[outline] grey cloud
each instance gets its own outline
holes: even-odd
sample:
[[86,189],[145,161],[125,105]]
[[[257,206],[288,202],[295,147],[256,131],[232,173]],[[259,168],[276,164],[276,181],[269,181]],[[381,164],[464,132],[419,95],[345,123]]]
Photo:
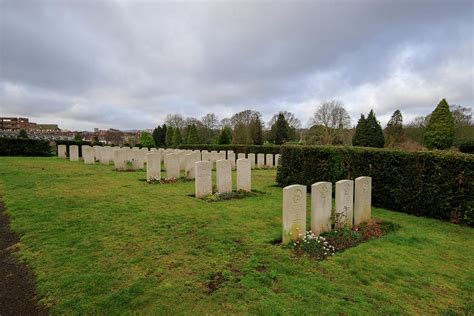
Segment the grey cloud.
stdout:
[[278,110],[289,110],[294,112],[305,123],[316,106],[325,99],[338,98],[345,102],[354,120],[369,107],[374,107],[380,117],[386,117],[398,107],[412,115],[428,113],[442,96],[469,107],[473,105],[473,1],[374,1],[329,1],[189,2],[35,1],[0,1],[1,10],[1,113],[55,117],[72,129],[95,124],[99,127],[132,128],[151,127],[161,121],[169,111],[197,117],[211,111],[223,117],[235,111],[250,108],[261,111],[266,121]]

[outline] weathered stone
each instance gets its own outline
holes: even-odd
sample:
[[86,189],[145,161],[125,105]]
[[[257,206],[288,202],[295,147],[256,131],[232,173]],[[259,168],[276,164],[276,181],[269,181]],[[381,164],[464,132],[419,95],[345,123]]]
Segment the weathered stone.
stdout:
[[329,182],[316,182],[311,187],[311,229],[314,234],[318,235],[323,232],[331,230],[332,218],[332,184]]
[[266,154],[266,162],[265,166],[268,168],[272,168],[274,167],[273,160],[273,154]]
[[109,160],[107,147],[106,146],[99,148],[99,160],[101,164],[109,164]]
[[140,170],[144,168],[143,159],[142,161],[141,155],[144,153],[138,149],[132,149],[127,157],[128,161],[131,162],[132,168],[132,170]]
[[146,159],[147,177],[147,181],[150,181],[157,180],[161,179],[161,156],[159,152],[158,151],[154,151],[146,154]]
[[216,180],[217,192],[221,193],[225,193],[232,192],[232,175],[231,164],[229,160],[221,159],[216,161]]
[[169,153],[171,154],[167,154],[167,163],[165,167],[166,171],[166,177],[170,179],[170,178],[174,178],[179,179],[180,175],[179,154],[175,153]]
[[251,169],[255,169],[256,165],[255,158],[255,154],[253,153],[249,153],[248,156],[249,161],[250,159]]
[[195,178],[195,162],[200,161],[200,152],[198,151],[196,152],[189,153],[185,155],[186,164],[185,169],[185,175],[187,179],[191,179],[191,180]]
[[237,190],[242,190],[244,191],[251,192],[251,167],[250,160],[245,158],[241,158],[237,160]]
[[246,158],[246,154],[244,153],[238,153],[237,155],[237,159],[245,159]]
[[229,150],[228,149],[226,158],[229,159],[229,154],[234,154],[234,151],[233,150]]
[[210,155],[209,151],[205,150],[202,150],[201,155],[202,153],[202,161],[210,161]]
[[236,168],[236,164],[235,153],[231,152],[229,153],[228,151],[227,156],[227,160],[230,161],[232,170],[235,170]]
[[353,227],[353,190],[354,182],[351,180],[341,180],[336,183],[336,202],[335,206],[336,210],[336,224],[341,226]]
[[95,145],[94,147],[93,145],[94,153],[95,161],[100,161],[100,151],[99,153],[101,146]]
[[65,145],[58,145],[57,152],[58,154],[58,158],[67,158],[67,146]]
[[262,169],[260,168],[265,168],[265,156],[266,155],[258,153],[260,154],[257,154],[257,168]]
[[276,154],[275,157],[275,168],[277,168],[280,164],[281,155],[280,154]]
[[205,197],[210,194],[212,194],[212,163],[209,161],[199,161],[195,163],[195,195],[197,198],[201,198]]
[[83,159],[85,164],[95,164],[94,151],[93,147],[89,146],[84,146],[82,147],[82,151]]
[[69,148],[69,157],[70,161],[79,161],[79,149],[77,145],[70,145]]
[[306,186],[302,185],[291,185],[283,188],[283,212],[282,243],[287,244],[292,241],[296,240],[305,234],[306,228]]
[[120,171],[124,171],[128,170],[128,166],[127,153],[129,150],[130,149],[122,149],[118,148],[114,150],[114,166],[115,170]]
[[354,192],[355,196],[354,207],[354,225],[358,225],[362,223],[367,223],[371,218],[371,200],[372,182],[372,178],[363,176],[355,179],[355,188]]

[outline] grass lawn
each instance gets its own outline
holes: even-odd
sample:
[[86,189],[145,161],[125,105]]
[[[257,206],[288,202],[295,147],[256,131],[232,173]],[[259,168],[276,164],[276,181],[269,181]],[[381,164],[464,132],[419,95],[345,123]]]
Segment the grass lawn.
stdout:
[[267,193],[243,199],[210,203],[190,197],[194,192],[194,182],[167,184],[146,184],[144,172],[114,172],[113,166],[91,165],[52,158],[2,158],[0,162],[0,193],[11,219],[12,229],[21,236],[20,254],[37,276],[37,285],[45,303],[56,314],[115,314],[133,311],[148,314],[190,313],[195,314],[339,314],[474,314],[474,229],[429,219],[373,208],[373,216],[401,225],[401,229],[391,234],[347,250],[321,262],[293,255],[292,251],[270,243],[281,237],[282,189],[275,186],[275,171],[252,171],[253,187]]

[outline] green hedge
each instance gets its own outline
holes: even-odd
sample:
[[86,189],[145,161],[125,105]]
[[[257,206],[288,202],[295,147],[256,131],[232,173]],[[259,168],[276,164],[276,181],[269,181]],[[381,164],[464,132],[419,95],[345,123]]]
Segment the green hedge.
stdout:
[[185,145],[180,145],[176,148],[183,149],[201,150],[216,151],[225,151],[232,150],[236,153],[253,153],[258,154],[256,153],[271,154],[279,154],[281,146],[271,145],[228,145],[206,144],[196,144],[194,145],[189,144]]
[[44,140],[29,139],[17,138],[0,138],[0,156],[51,156],[51,147],[48,141]]
[[[79,157],[82,157],[82,150],[81,146],[83,145],[87,145],[92,146],[92,143],[88,141],[80,141],[80,142],[72,140],[56,140],[56,153],[57,151],[57,146],[60,145],[66,145],[66,156],[69,157],[69,146],[72,145],[77,145],[79,149],[78,148]],[[99,144],[97,145],[101,146],[103,145]]]
[[401,212],[474,225],[474,159],[473,155],[438,152],[409,152],[380,149],[313,146],[282,146],[281,153],[281,164],[277,173],[277,181],[279,185],[301,184],[310,185],[318,181],[329,181],[333,183],[343,179],[354,179],[360,176],[371,176],[373,180],[373,189],[372,196],[374,205]]
[[460,143],[459,146],[459,150],[464,153],[474,154],[474,141],[465,141],[467,142]]

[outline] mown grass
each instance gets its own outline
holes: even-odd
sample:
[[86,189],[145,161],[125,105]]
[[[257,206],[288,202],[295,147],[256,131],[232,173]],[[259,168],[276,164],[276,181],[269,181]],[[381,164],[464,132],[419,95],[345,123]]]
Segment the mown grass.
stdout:
[[55,314],[119,314],[134,311],[147,314],[299,314],[474,314],[474,229],[380,209],[373,209],[373,216],[401,225],[401,229],[391,234],[344,251],[322,262],[296,256],[288,249],[271,243],[281,237],[281,189],[274,186],[275,171],[252,171],[253,188],[266,193],[243,199],[211,203],[188,196],[194,192],[194,182],[167,184],[146,184],[144,172],[114,172],[112,166],[90,165],[51,158],[0,158],[0,194],[5,202],[13,230],[21,235],[20,254],[35,272],[39,291],[43,296],[42,300]]

